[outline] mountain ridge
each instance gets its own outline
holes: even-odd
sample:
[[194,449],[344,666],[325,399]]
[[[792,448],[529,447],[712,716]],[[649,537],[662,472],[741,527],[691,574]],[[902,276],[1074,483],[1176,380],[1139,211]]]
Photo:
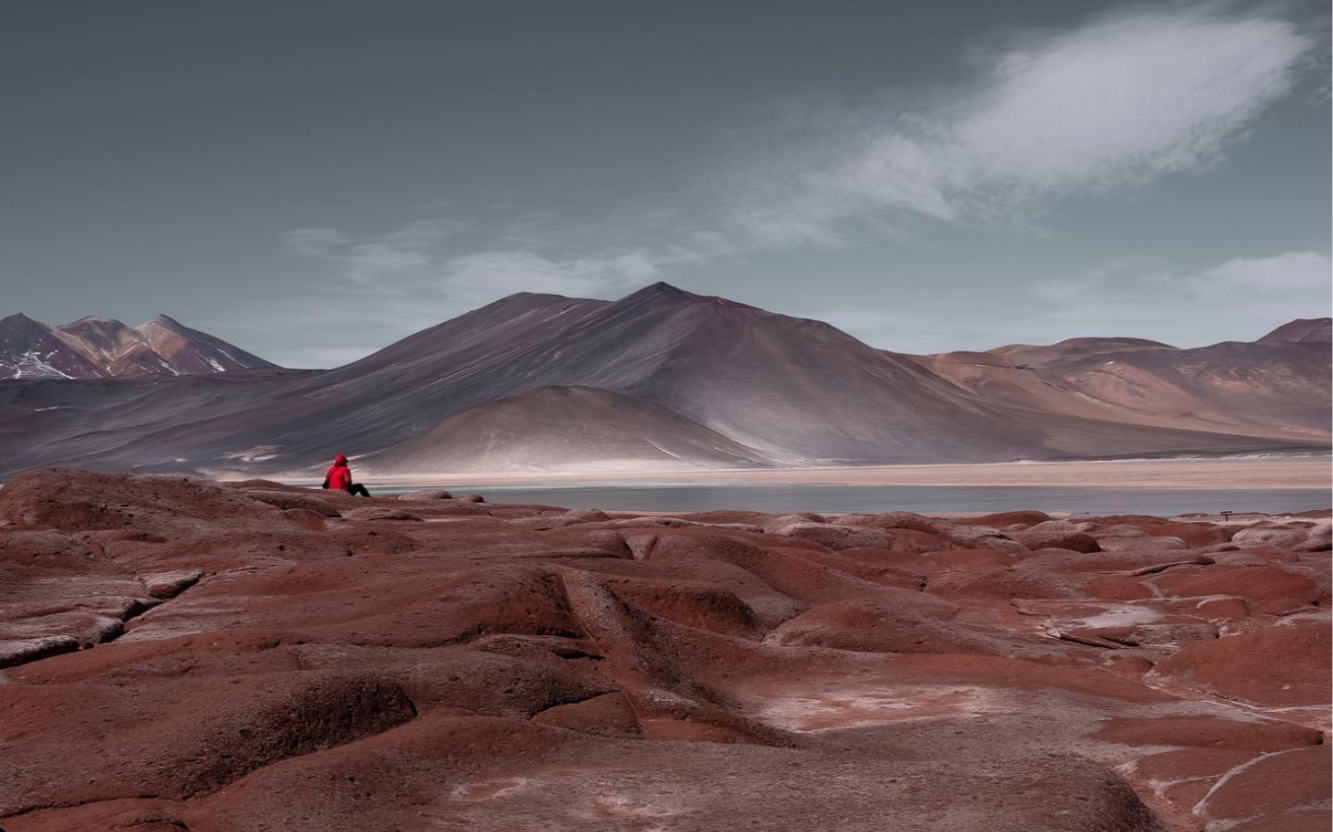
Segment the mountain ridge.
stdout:
[[[487,422],[502,414],[511,426],[508,440],[491,446],[534,449],[491,455],[497,465],[514,466],[560,440],[540,419],[541,404],[561,389],[598,390],[580,399],[606,439],[582,443],[587,455],[629,453],[644,464],[663,465],[663,446],[679,453],[681,467],[968,462],[1136,455],[1181,455],[1323,450],[1328,447],[1328,349],[1312,341],[1234,342],[1187,350],[1140,339],[1076,338],[1051,346],[1011,345],[994,351],[917,356],[875,349],[825,322],[792,317],[658,283],[611,301],[519,292],[411,335],[357,361],[331,370],[257,370],[180,378],[149,375],[70,384],[44,379],[0,381],[0,473],[49,464],[141,470],[146,466],[241,474],[300,474],[340,452],[355,456],[362,471],[376,474],[419,473],[420,460],[485,467],[474,451]],[[675,437],[655,450],[632,439],[636,432]]]
[[194,375],[246,369],[277,369],[274,364],[202,331],[191,329],[163,313],[135,328],[118,320],[90,315],[56,327],[19,313],[0,319],[0,377],[13,379],[36,378],[79,379]]

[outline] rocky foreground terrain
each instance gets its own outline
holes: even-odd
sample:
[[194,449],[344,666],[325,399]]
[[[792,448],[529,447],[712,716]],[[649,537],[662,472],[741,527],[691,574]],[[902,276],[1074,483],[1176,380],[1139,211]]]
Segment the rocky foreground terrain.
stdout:
[[179,476],[134,476],[51,469],[16,477],[0,493],[0,825],[7,832],[134,829],[140,832],[272,830],[877,830],[1321,832],[1329,827],[1329,513],[1240,524],[1134,516],[1055,521],[1035,510],[951,522],[908,513],[776,516],[739,512],[644,517],[493,503],[436,492],[367,500],[255,481],[223,485]]

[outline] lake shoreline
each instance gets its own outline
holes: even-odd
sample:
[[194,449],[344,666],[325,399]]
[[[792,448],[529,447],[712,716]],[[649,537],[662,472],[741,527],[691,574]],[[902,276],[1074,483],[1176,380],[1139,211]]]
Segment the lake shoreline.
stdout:
[[[437,486],[574,488],[591,487],[799,485],[804,486],[847,486],[1100,487],[1168,489],[1245,489],[1250,490],[1333,489],[1332,462],[1328,456],[1272,458],[1191,458],[1090,461],[1051,461],[967,464],[928,464],[770,469],[737,469],[636,471],[631,469],[573,472],[478,472],[384,476],[358,476],[358,480],[370,486]],[[308,477],[273,478],[294,484],[310,482]]]

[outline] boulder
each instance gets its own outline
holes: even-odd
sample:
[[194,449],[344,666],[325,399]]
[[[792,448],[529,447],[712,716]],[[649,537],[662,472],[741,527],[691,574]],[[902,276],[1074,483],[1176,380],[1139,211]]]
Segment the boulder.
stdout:
[[1267,545],[1283,550],[1296,550],[1317,551],[1328,546],[1329,534],[1327,524],[1312,528],[1294,525],[1278,526],[1261,526],[1257,525],[1237,531],[1230,541],[1246,549]]
[[150,596],[160,599],[165,599],[174,597],[193,585],[201,578],[203,573],[195,568],[190,570],[176,570],[165,572],[147,574],[139,576],[139,580],[144,586]]
[[1035,527],[1013,533],[1012,538],[1031,550],[1050,549],[1063,549],[1083,553],[1093,553],[1101,551],[1101,547],[1096,539],[1085,532],[1070,528],[1051,528],[1041,529]]
[[376,506],[346,510],[342,515],[347,519],[358,520],[420,521],[421,518],[402,510]]
[[397,499],[407,501],[441,500],[452,499],[451,493],[441,489],[425,489],[423,490],[413,491],[398,495]]
[[859,549],[894,549],[896,538],[885,530],[873,527],[843,526],[823,523],[803,522],[790,522],[771,529],[770,534],[813,542],[834,550]]
[[252,499],[286,510],[301,510],[311,512],[324,517],[340,517],[339,511],[322,498],[311,494],[294,493],[290,491],[286,491],[251,489],[246,489],[242,492]]
[[80,646],[79,640],[69,635],[59,635],[24,639],[0,641],[0,668],[9,667],[67,652],[78,650]]
[[603,522],[609,519],[609,516],[603,511],[596,509],[577,509],[566,512],[562,517],[571,523]]

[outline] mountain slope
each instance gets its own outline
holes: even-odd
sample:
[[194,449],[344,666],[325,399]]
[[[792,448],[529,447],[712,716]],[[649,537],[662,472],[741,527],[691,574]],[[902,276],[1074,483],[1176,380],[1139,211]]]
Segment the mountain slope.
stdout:
[[1331,366],[1328,345],[1315,342],[1293,343],[1225,342],[1211,346],[1173,351],[1131,351],[1070,359],[1046,365],[1041,369],[1071,385],[1093,399],[1136,412],[1210,425],[1219,430],[1260,429],[1267,432],[1327,436],[1329,432],[1329,378]]
[[185,327],[167,316],[160,316],[135,329],[117,320],[90,316],[55,328],[18,313],[0,321],[0,378],[54,378],[77,379],[194,375],[241,369],[274,369],[275,365],[205,333]]
[[442,471],[605,471],[762,466],[770,462],[764,455],[660,407],[629,396],[595,388],[572,386],[543,388],[465,411],[448,419],[423,436],[358,463],[371,473],[426,474]]
[[933,459],[973,460],[1036,452],[1041,437],[983,402],[965,396],[910,361],[877,351],[823,322],[787,317],[717,298],[699,297],[665,287],[650,287],[617,303],[618,313],[638,327],[650,327],[607,369],[600,383],[660,403],[712,429],[773,454],[797,454],[806,462],[859,460],[906,461]]

